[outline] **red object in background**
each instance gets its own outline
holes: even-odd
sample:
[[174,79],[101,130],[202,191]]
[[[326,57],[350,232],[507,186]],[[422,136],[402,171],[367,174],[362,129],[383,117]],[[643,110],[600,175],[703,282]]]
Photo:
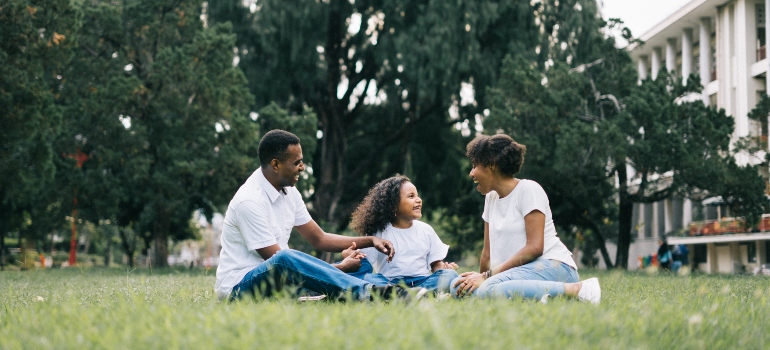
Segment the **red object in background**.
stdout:
[[[70,267],[76,265],[76,250],[77,246],[76,239],[77,196],[77,186],[74,190],[73,201],[72,224],[72,234],[70,246],[69,258],[68,263]],[[84,153],[78,148],[74,154],[70,154],[64,155],[68,158],[71,158],[76,160],[78,168],[82,168],[83,164],[89,158],[87,154]]]

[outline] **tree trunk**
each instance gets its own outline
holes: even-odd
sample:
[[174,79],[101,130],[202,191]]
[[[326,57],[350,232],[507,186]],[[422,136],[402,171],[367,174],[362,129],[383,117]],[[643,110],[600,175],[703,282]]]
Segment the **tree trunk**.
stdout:
[[337,90],[341,77],[340,66],[335,62],[347,52],[341,45],[344,29],[340,26],[341,16],[338,4],[334,3],[330,7],[327,31],[327,38],[325,53],[331,60],[327,67],[326,88],[325,94],[318,105],[313,108],[317,109],[323,135],[320,141],[320,164],[313,164],[319,175],[313,202],[313,208],[318,218],[333,227],[337,226],[337,211],[344,185],[343,181],[345,158],[348,140],[343,119],[348,109],[337,97]]
[[619,225],[617,250],[615,267],[624,269],[628,268],[629,249],[630,245],[632,224],[633,204],[629,197],[627,185],[627,174],[625,161],[617,163],[617,171],[619,183],[619,216],[618,214]]
[[316,168],[320,168],[319,176],[313,203],[313,208],[319,219],[323,221],[331,227],[337,227],[338,216],[337,212],[344,183],[343,179],[344,171],[344,159],[347,146],[347,136],[342,128],[333,121],[329,120],[323,122],[322,128],[324,135],[321,140],[321,164],[315,164]]
[[135,248],[134,242],[130,242],[123,228],[118,228],[118,232],[120,236],[121,240],[121,246],[122,250],[128,257],[127,261],[130,269],[134,267],[134,254]]
[[591,223],[590,226],[596,236],[599,243],[599,249],[606,266],[608,270],[614,267],[614,266],[611,260],[608,252],[606,248],[606,242],[597,225]]
[[[4,271],[5,264],[6,260],[6,256],[5,251],[6,251],[5,240],[5,232],[3,231],[4,232],[0,232],[0,271]],[[4,228],[0,228],[1,231]]]
[[168,267],[168,231],[170,226],[168,220],[162,219],[166,216],[158,216],[161,218],[157,220],[153,226],[153,254],[151,263],[152,267],[159,268]]

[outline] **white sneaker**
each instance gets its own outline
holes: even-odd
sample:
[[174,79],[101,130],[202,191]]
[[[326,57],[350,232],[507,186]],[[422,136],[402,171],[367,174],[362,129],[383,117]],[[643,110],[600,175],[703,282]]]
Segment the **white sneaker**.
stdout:
[[297,301],[303,302],[314,301],[318,301],[322,300],[326,298],[326,295],[321,294],[319,295],[309,295],[298,297]]
[[550,296],[549,294],[546,294],[540,299],[540,303],[545,304],[547,304]]
[[597,278],[592,278],[582,281],[581,289],[578,294],[578,300],[590,302],[593,304],[599,304],[601,299],[601,289]]

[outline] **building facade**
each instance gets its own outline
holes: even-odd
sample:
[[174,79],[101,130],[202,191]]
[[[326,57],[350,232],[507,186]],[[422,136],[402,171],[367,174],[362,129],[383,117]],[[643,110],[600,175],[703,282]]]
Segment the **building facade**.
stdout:
[[[663,69],[684,82],[693,74],[698,74],[703,89],[700,97],[705,104],[723,109],[736,120],[732,143],[743,137],[754,137],[767,142],[767,119],[760,122],[748,119],[748,115],[762,96],[768,94],[770,81],[767,77],[770,64],[767,58],[770,54],[766,41],[770,24],[766,13],[770,0],[693,0],[642,35],[643,44],[631,44],[628,50],[638,69],[640,81],[648,78],[655,79]],[[635,236],[629,254],[629,269],[638,268],[637,257],[657,252],[659,236],[667,235],[669,244],[686,244],[690,250],[689,263],[691,268],[711,273],[720,272],[729,273],[752,269],[767,263],[770,252],[770,231],[742,234],[725,229],[730,216],[729,209],[721,205],[719,198],[674,198],[655,203],[635,205],[634,210]],[[738,154],[737,161],[744,164],[758,164],[763,160],[748,154]]]

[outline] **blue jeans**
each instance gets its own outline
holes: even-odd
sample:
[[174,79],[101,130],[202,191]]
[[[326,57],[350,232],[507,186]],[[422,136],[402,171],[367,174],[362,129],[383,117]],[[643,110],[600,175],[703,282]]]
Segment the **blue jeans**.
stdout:
[[[517,297],[535,299],[540,299],[547,293],[552,297],[563,295],[565,291],[564,283],[579,282],[579,276],[576,270],[565,263],[555,260],[543,260],[539,259],[527,264],[501,272],[484,281],[478,289],[471,294],[474,296],[484,298],[508,298]],[[450,286],[452,295],[456,296],[457,287],[453,287],[458,279],[454,279]]]
[[294,250],[281,250],[248,273],[232,290],[230,300],[241,299],[244,294],[250,294],[268,297],[287,288],[287,292],[294,294],[298,290],[303,288],[318,293],[325,294],[333,299],[343,297],[345,293],[350,292],[354,300],[368,300],[372,284],[361,279],[350,276],[329,264],[310,255]]
[[455,270],[447,269],[438,270],[429,276],[399,277],[390,279],[379,273],[374,274],[372,264],[365,258],[361,260],[361,265],[358,271],[347,273],[350,275],[364,280],[377,286],[396,285],[405,285],[408,287],[420,287],[425,288],[431,291],[448,292],[450,283],[454,279],[458,277],[458,273]]

